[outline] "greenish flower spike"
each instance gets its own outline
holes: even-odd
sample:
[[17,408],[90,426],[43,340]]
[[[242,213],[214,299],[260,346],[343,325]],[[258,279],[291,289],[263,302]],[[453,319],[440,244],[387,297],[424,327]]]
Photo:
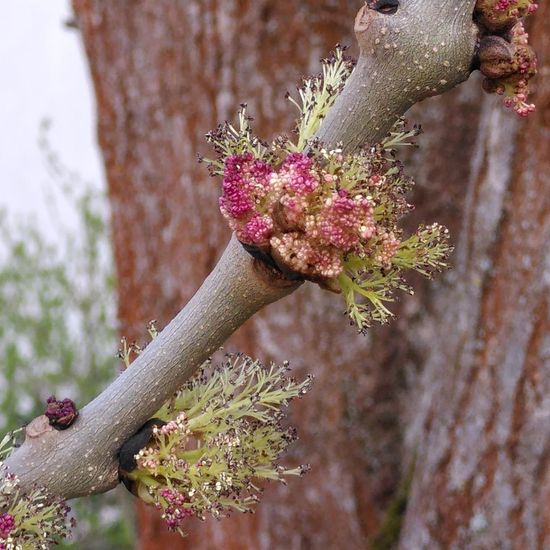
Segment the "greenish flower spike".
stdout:
[[326,59],[321,60],[323,74],[304,79],[301,87],[298,88],[300,98],[297,102],[287,93],[287,98],[297,107],[300,113],[297,123],[298,140],[295,148],[295,152],[301,152],[316,133],[322,121],[337,99],[353,69],[354,63],[351,58],[344,55],[345,48],[337,46],[334,52]]
[[288,365],[264,367],[258,362],[242,356],[228,357],[226,363],[214,369],[204,368],[155,415],[155,424],[148,444],[135,455],[136,468],[124,475],[134,491],[144,502],[157,506],[171,529],[183,533],[182,527],[187,517],[204,518],[209,514],[216,518],[224,517],[232,510],[247,512],[258,500],[263,480],[283,481],[288,476],[303,474],[307,468],[303,466],[289,469],[277,464],[281,454],[296,437],[294,429],[282,427],[283,409],[292,399],[305,395],[311,384],[311,377],[300,383],[286,376]]

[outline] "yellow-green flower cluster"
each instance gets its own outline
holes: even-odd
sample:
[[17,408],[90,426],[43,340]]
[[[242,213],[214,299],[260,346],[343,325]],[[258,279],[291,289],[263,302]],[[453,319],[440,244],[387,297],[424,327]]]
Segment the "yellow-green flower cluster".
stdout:
[[155,424],[149,441],[135,456],[136,468],[125,474],[125,481],[142,500],[157,507],[171,529],[181,531],[186,518],[193,517],[204,519],[208,513],[218,519],[233,510],[247,512],[258,500],[263,480],[283,481],[286,476],[303,474],[305,467],[287,469],[278,463],[281,454],[296,437],[295,431],[282,425],[284,414],[282,410],[292,399],[304,395],[311,385],[311,377],[300,383],[286,376],[288,365],[264,367],[258,362],[243,356],[233,356],[216,368],[205,367],[155,415]]
[[65,502],[59,499],[52,498],[44,489],[36,488],[26,494],[21,491],[18,477],[7,470],[1,461],[11,452],[11,433],[0,442],[0,550],[48,550],[70,534],[70,527],[74,526],[74,519],[68,520],[70,509]]

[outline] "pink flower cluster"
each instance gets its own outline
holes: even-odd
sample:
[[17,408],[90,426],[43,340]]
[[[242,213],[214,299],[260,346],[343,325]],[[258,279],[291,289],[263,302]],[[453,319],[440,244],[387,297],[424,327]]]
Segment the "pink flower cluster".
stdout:
[[222,214],[229,220],[232,228],[243,242],[257,243],[267,241],[273,228],[272,220],[267,216],[258,214],[259,206],[267,200],[270,188],[270,182],[272,170],[269,164],[254,158],[251,152],[243,155],[233,155],[228,157],[225,162],[223,185],[223,193],[219,203]]
[[498,1],[494,8],[497,11],[502,11],[506,12],[509,16],[518,18],[530,13],[532,13],[536,11],[539,5],[530,0],[498,0]]
[[515,47],[514,64],[516,68],[516,72],[510,76],[496,81],[496,93],[506,96],[504,100],[505,106],[513,109],[520,116],[525,117],[535,111],[535,105],[526,102],[529,94],[529,81],[536,73],[536,59],[531,48],[528,44],[528,35],[522,23],[517,23],[511,31],[512,43]]
[[272,170],[268,164],[254,158],[250,152],[243,155],[233,155],[228,157],[225,162],[225,176],[223,182],[223,196],[220,200],[221,211],[235,219],[241,219],[249,215],[255,208],[256,203],[267,196]]
[[[8,513],[2,513],[0,516],[0,539],[7,539],[10,533],[14,530],[16,525],[13,516]],[[2,548],[3,544],[0,540],[0,548]]]
[[[220,200],[221,211],[241,242],[266,249],[280,266],[308,277],[330,279],[337,277],[343,269],[343,258],[346,253],[362,253],[369,240],[379,233],[374,217],[374,204],[372,198],[360,193],[354,194],[340,187],[339,176],[326,171],[305,153],[290,153],[277,170],[262,160],[254,159],[251,154],[229,156],[225,162],[223,185],[223,194]],[[395,251],[395,243],[389,241],[385,256],[389,262]],[[379,185],[379,178],[372,181],[373,186]],[[343,161],[342,155],[337,153],[338,160]]]
[[[529,80],[536,72],[536,58],[534,57],[528,44],[528,33],[526,32],[522,23],[518,23],[512,30],[512,41],[516,48],[516,60],[519,78],[516,79],[512,97],[505,100],[505,105],[513,108],[516,112],[522,116],[526,116],[535,110],[535,105],[526,103],[529,92],[529,88],[528,84]],[[536,4],[533,9],[536,9]]]
[[520,19],[535,12],[538,8],[537,0],[477,0],[476,6],[476,10],[481,16],[483,24],[492,32],[499,32],[510,28]]
[[[181,525],[182,521],[194,515],[194,513],[191,508],[185,506],[187,502],[184,496],[179,492],[173,489],[167,488],[163,488],[159,493],[160,497],[166,502],[166,506],[163,509],[162,517],[166,522],[169,529],[174,530],[178,529]],[[160,504],[156,507],[160,508]]]

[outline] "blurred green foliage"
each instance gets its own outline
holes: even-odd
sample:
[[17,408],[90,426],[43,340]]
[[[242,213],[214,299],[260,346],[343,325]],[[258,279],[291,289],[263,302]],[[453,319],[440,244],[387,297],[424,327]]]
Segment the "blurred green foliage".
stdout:
[[2,241],[2,259],[0,263],[0,349],[4,390],[0,395],[0,429],[5,431],[43,412],[45,399],[52,393],[70,396],[81,404],[92,398],[113,376],[116,371],[115,347],[116,341],[113,319],[113,282],[110,274],[94,267],[94,258],[99,254],[100,240],[105,238],[105,229],[90,209],[92,203],[89,195],[81,206],[86,226],[85,243],[71,242],[64,255],[57,246],[47,243],[33,224],[10,225],[4,213],[0,218],[0,237]]
[[[101,391],[118,373],[115,288],[107,220],[107,201],[103,195],[81,181],[61,165],[44,143],[47,166],[61,190],[64,213],[70,214],[77,227],[68,228],[52,218],[52,229],[57,225],[57,238],[48,240],[42,235],[36,222],[13,222],[5,212],[0,212],[0,434],[18,427],[45,411],[45,398],[54,393],[58,398],[71,397],[80,408]],[[133,506],[131,498],[120,488],[110,493],[71,502],[79,523],[72,541],[64,548],[93,549],[118,549],[133,548]]]

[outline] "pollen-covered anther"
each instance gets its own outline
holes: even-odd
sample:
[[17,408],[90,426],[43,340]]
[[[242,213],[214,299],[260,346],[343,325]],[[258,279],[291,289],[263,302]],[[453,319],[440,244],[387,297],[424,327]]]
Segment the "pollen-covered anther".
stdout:
[[390,231],[391,232],[383,232],[380,237],[381,244],[379,251],[376,256],[376,260],[382,265],[386,267],[392,266],[391,265],[392,260],[396,253],[399,248],[400,240],[395,237],[394,233]]

